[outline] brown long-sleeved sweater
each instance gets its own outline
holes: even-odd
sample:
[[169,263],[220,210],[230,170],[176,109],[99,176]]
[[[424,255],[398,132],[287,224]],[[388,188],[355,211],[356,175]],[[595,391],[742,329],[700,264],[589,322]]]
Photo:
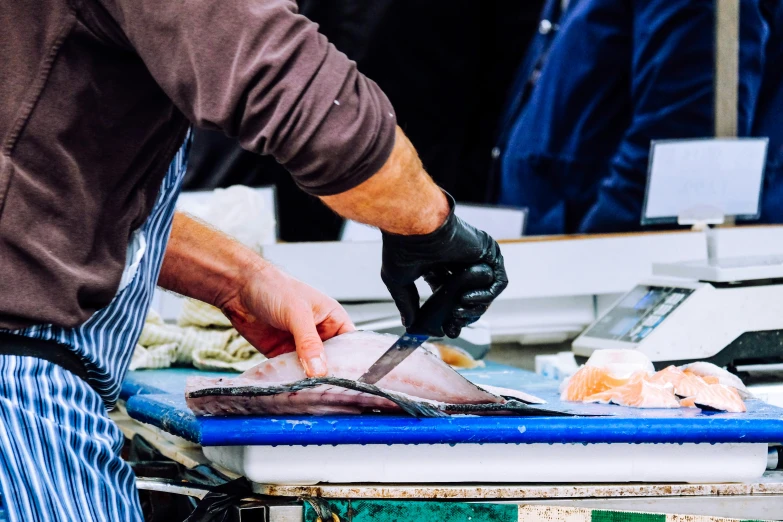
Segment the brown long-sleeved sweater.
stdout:
[[311,22],[297,14],[294,0],[26,0],[6,2],[0,7],[0,192],[0,328],[17,328],[32,324],[78,325],[111,300],[119,285],[129,237],[150,212],[165,170],[191,123],[236,136],[247,150],[271,155],[288,168],[302,189],[317,195],[334,194],[353,188],[380,169],[393,147],[395,119],[391,105],[376,85],[356,71],[356,65],[330,45]]

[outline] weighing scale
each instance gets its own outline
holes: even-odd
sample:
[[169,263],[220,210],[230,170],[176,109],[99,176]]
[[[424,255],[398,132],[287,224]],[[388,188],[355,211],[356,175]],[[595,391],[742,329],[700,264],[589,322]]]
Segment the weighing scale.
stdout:
[[[745,258],[721,260],[715,265],[691,263],[653,265],[654,278],[642,282],[624,296],[572,343],[576,357],[589,357],[594,350],[606,348],[638,350],[646,354],[658,370],[669,365],[705,360],[720,366],[732,366],[783,361],[783,258],[759,260]],[[687,273],[694,277],[668,277]],[[771,276],[758,278],[757,273]]]
[[722,366],[736,367],[741,364],[761,364],[783,361],[783,256],[767,257],[719,258],[717,240],[711,225],[722,224],[727,214],[739,219],[758,217],[761,182],[766,151],[766,140],[691,140],[653,143],[650,173],[642,224],[673,223],[691,225],[706,232],[707,259],[686,262],[652,264],[653,278],[639,283],[582,333],[573,343],[572,348],[578,359],[585,359],[598,349],[631,349],[641,351],[660,369],[668,365],[703,360]]

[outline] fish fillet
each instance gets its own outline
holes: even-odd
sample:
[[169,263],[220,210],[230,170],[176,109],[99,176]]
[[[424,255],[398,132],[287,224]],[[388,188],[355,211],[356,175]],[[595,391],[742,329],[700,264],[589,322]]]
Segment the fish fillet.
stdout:
[[606,391],[612,388],[624,385],[628,382],[629,378],[615,378],[606,369],[592,366],[582,366],[568,381],[561,394],[561,400],[566,401],[582,401],[589,396]]
[[485,366],[485,362],[474,359],[471,354],[459,347],[443,343],[435,342],[437,343],[426,343],[431,344],[436,348],[441,359],[448,364],[455,368],[472,369]]
[[725,370],[707,362],[697,362],[678,367],[672,365],[654,373],[652,364],[642,353],[632,350],[596,350],[582,368],[561,386],[561,400],[566,401],[607,403],[640,408],[663,408],[696,407],[733,412],[745,412],[746,408],[742,398],[753,397],[739,378]]
[[679,368],[672,365],[652,375],[648,380],[651,384],[664,385],[669,384],[673,386],[675,395],[685,398],[693,396],[705,389],[710,385],[704,379],[690,372],[685,372]]
[[702,361],[691,363],[680,367],[683,371],[694,374],[703,378],[718,379],[718,383],[735,388],[743,399],[752,398],[753,396],[744,384],[740,378],[726,370],[711,363]]
[[739,392],[736,388],[722,384],[710,384],[706,388],[699,391],[695,396],[684,399],[679,403],[684,407],[698,407],[704,409],[710,409],[737,413],[746,411],[746,407],[741,397]]
[[533,409],[521,401],[544,403],[541,399],[518,392],[508,395],[492,393],[470,382],[436,356],[426,350],[417,350],[374,386],[357,381],[367,370],[398,338],[394,336],[367,332],[354,332],[329,339],[324,345],[331,375],[322,378],[308,379],[295,353],[286,354],[267,360],[236,377],[218,378],[193,377],[187,380],[186,397],[188,406],[196,415],[305,414],[321,415],[403,411],[418,416],[435,416],[452,413],[491,414],[514,413],[530,414],[555,413]]
[[650,374],[654,373],[654,367],[650,360],[642,353],[635,350],[607,349],[594,351],[585,365],[561,385],[561,401],[582,401],[587,397],[628,383],[633,376],[639,374]]
[[672,384],[655,384],[649,381],[644,372],[638,372],[624,385],[585,397],[584,402],[611,403],[623,406],[639,408],[679,408],[680,404],[674,394]]

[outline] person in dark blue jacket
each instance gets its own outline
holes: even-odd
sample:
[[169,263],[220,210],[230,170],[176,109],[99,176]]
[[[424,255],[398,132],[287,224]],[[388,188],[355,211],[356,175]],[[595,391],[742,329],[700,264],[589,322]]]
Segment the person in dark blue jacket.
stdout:
[[[706,137],[714,135],[714,0],[547,0],[538,32],[521,66],[502,120],[497,146],[493,149],[494,167],[491,200],[501,204],[527,207],[529,234],[591,233],[639,230],[646,180],[651,139]],[[770,138],[760,222],[783,222],[783,3],[779,0],[740,0],[740,65],[738,123],[738,136],[762,136]]]

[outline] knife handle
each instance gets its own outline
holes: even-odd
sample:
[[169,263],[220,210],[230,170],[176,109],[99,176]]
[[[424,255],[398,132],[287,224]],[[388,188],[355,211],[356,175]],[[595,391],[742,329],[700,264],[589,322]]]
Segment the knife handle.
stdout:
[[487,264],[480,264],[454,271],[449,279],[432,294],[421,307],[411,325],[407,330],[408,334],[421,335],[426,335],[430,337],[444,337],[443,325],[450,317],[453,310],[460,305],[460,299],[465,292],[487,286],[491,281],[487,281],[487,275],[493,272]]

